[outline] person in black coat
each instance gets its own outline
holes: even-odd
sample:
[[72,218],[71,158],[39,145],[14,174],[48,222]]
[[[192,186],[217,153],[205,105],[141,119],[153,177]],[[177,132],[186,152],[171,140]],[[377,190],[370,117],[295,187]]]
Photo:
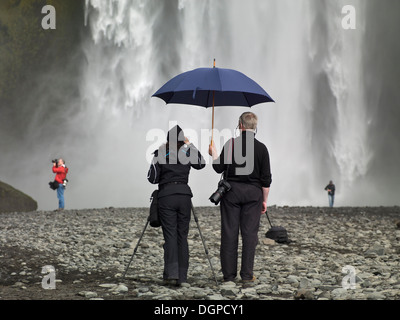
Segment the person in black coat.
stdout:
[[167,138],[167,142],[154,152],[154,156],[148,172],[148,182],[159,185],[158,199],[159,209],[159,214],[165,242],[163,247],[164,249],[164,269],[163,278],[166,283],[179,284],[187,281],[187,274],[189,263],[189,250],[187,241],[191,214],[191,199],[193,195],[188,183],[189,175],[191,168],[199,170],[205,167],[205,160],[193,144],[188,141],[181,128],[177,125],[168,132]]
[[326,186],[324,190],[326,190],[328,193],[329,206],[332,207],[334,206],[335,188],[335,186],[332,181],[329,181],[328,185]]
[[272,180],[269,153],[267,147],[255,138],[258,120],[256,114],[249,112],[245,112],[240,116],[239,121],[240,136],[227,142],[224,146],[219,157],[213,142],[209,147],[209,153],[213,158],[213,169],[219,174],[224,173],[224,178],[230,184],[231,188],[223,197],[220,204],[221,218],[221,245],[220,250],[221,264],[224,281],[234,281],[237,275],[238,249],[239,230],[242,237],[242,252],[240,274],[243,281],[254,281],[253,268],[256,248],[258,241],[258,234],[260,222],[260,216],[266,212],[269,191]]

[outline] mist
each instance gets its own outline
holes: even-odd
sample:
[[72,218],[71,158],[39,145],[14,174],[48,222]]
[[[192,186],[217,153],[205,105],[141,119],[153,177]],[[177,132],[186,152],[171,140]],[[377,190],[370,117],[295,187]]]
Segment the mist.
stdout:
[[[400,171],[397,167],[400,160],[399,61],[400,47],[396,35],[400,22],[397,15],[400,8],[398,1],[355,0],[351,1],[313,0],[221,1],[89,1],[83,5],[75,45],[63,56],[51,54],[52,47],[42,49],[46,59],[40,67],[24,71],[18,92],[7,99],[0,100],[0,179],[33,197],[41,210],[56,209],[57,195],[47,185],[53,178],[51,159],[63,157],[69,169],[69,182],[65,195],[66,209],[148,206],[151,193],[156,187],[146,180],[152,150],[163,141],[162,135],[177,123],[185,130],[209,163],[207,130],[211,130],[211,110],[187,105],[168,105],[151,95],[168,80],[179,73],[200,67],[211,67],[215,57],[217,67],[236,69],[258,82],[277,103],[256,105],[252,108],[220,107],[215,109],[215,128],[226,133],[217,144],[234,135],[240,113],[254,111],[260,120],[256,138],[267,145],[271,158],[272,182],[268,205],[313,206],[326,206],[328,201],[324,188],[331,179],[336,184],[337,192],[335,203],[339,206],[382,206],[398,205]],[[208,199],[220,178],[209,164],[204,170],[191,172],[189,182],[194,194],[194,206],[210,206]],[[354,5],[357,15],[356,30],[344,30],[341,25],[343,5]]]

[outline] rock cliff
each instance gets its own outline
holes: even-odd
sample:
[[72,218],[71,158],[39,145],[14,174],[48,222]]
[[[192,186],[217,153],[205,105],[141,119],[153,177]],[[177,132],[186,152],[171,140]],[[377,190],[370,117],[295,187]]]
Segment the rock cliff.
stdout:
[[0,181],[0,213],[13,212],[25,212],[36,211],[38,207],[37,202],[29,196],[7,184]]

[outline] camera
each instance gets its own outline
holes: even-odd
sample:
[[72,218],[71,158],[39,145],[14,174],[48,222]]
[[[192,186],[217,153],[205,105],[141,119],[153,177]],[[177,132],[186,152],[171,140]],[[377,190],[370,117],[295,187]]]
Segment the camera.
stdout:
[[227,192],[231,189],[231,185],[225,180],[220,180],[218,184],[218,189],[210,196],[209,200],[216,205],[218,205],[220,201]]
[[53,161],[52,159],[52,163],[56,165],[57,167],[58,165],[58,159],[54,159]]

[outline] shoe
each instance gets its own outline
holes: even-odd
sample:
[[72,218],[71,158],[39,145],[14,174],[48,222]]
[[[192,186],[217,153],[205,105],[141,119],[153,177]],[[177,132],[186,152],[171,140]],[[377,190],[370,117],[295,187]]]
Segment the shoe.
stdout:
[[163,279],[163,285],[168,286],[177,286],[178,284],[178,280],[176,279]]
[[181,282],[177,280],[176,285],[176,287],[183,287],[187,288],[191,286],[190,285],[188,282]]
[[257,278],[253,275],[252,279],[242,279],[242,282],[248,283],[249,282],[254,282],[256,279]]

